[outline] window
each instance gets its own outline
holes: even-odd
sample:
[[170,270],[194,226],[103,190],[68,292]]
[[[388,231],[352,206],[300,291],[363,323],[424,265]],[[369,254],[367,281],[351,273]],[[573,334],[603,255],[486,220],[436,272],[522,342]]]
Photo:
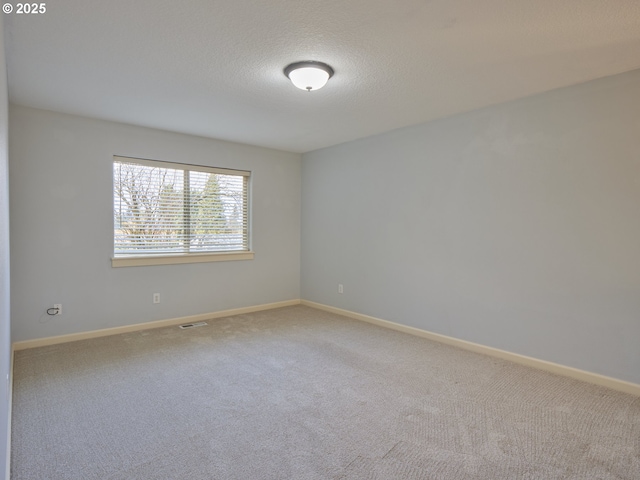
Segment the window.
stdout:
[[241,260],[254,258],[249,249],[248,187],[250,172],[121,157],[115,156],[113,163],[114,187],[114,249],[113,266],[127,266],[175,263],[187,263],[222,260]]

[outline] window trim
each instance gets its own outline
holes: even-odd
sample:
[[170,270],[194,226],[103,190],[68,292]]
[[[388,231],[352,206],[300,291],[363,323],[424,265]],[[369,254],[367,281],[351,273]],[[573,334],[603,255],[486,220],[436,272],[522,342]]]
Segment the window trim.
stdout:
[[123,267],[140,266],[166,265],[228,261],[254,260],[254,251],[243,251],[241,252],[225,252],[166,255],[131,256],[111,257],[111,263],[113,268]]
[[[169,253],[137,255],[125,255],[115,256],[115,244],[112,242],[112,251],[111,264],[112,268],[140,266],[166,265],[215,262],[222,261],[233,261],[254,260],[254,253],[251,248],[251,210],[250,206],[251,196],[251,171],[191,164],[113,155],[112,160],[112,166],[116,161],[137,164],[150,167],[157,167],[196,171],[207,173],[242,176],[247,178],[248,183],[246,193],[247,211],[247,232],[248,250],[187,253]],[[112,231],[116,228],[114,224]]]

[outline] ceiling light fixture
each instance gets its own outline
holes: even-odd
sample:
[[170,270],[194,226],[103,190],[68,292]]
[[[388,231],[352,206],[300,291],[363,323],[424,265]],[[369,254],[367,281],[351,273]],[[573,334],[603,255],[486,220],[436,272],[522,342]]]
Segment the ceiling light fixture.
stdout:
[[290,64],[284,69],[284,73],[298,89],[310,91],[319,89],[324,86],[334,73],[333,69],[328,65],[324,63],[316,61],[303,61]]

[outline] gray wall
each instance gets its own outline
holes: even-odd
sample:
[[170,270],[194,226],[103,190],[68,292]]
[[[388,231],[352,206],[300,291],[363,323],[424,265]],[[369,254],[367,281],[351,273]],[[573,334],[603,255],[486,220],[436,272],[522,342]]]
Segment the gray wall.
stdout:
[[[640,383],[640,77],[640,70],[510,103],[305,154],[302,169],[302,298],[446,335],[630,381]],[[344,283],[344,295],[337,294],[337,283]]]
[[8,383],[10,367],[10,274],[9,241],[9,187],[7,150],[8,124],[7,76],[5,58],[3,19],[0,19],[0,478],[4,478],[8,462],[5,453],[7,448],[9,409],[10,404]]
[[[288,300],[299,299],[300,250],[300,155],[27,108],[10,106],[10,152],[12,275],[12,332],[14,341],[46,337]],[[112,159],[113,154],[136,157],[252,170],[252,238],[256,259],[249,261],[143,267],[111,268],[110,261],[113,249]],[[55,303],[63,304],[63,316],[48,317],[44,311]],[[161,293],[161,304],[154,305],[151,299],[154,292]]]

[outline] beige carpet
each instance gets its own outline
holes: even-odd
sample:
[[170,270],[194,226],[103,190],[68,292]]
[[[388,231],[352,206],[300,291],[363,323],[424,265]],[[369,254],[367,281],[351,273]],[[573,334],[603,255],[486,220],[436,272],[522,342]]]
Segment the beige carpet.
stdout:
[[399,333],[306,307],[298,306],[209,321],[209,326],[187,330],[165,328],[16,352],[14,374],[12,480],[75,479],[248,479],[640,479],[640,398]]

